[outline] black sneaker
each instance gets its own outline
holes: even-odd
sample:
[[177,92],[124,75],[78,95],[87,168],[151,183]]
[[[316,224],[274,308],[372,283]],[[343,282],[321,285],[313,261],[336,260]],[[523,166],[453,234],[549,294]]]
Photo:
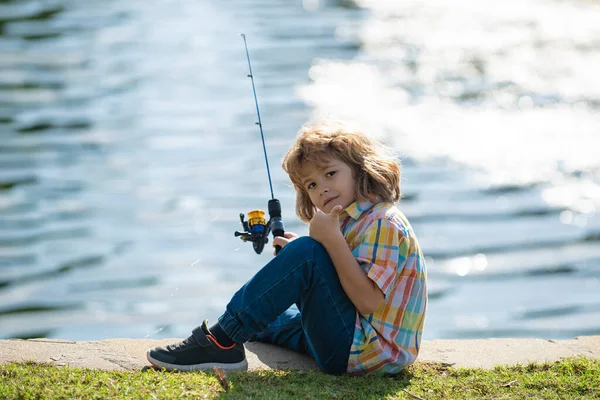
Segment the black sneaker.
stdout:
[[247,371],[247,363],[243,344],[237,343],[228,347],[221,346],[214,338],[211,334],[207,325],[208,321],[206,319],[202,325],[193,330],[191,336],[181,342],[162,347],[151,348],[147,352],[147,359],[154,366],[160,368],[164,368],[169,371],[190,371],[208,369],[215,367],[228,371]]

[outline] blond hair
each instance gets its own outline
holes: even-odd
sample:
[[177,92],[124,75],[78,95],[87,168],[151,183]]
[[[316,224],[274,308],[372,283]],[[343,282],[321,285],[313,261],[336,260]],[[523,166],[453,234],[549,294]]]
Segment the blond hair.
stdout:
[[317,167],[323,167],[333,158],[343,162],[349,166],[357,183],[356,200],[361,201],[373,201],[374,197],[380,201],[395,202],[399,201],[401,196],[400,185],[401,172],[398,165],[382,146],[366,137],[361,131],[353,129],[340,123],[323,122],[304,125],[300,130],[294,143],[288,151],[283,160],[282,167],[289,176],[294,186],[296,193],[296,213],[302,221],[309,222],[314,215],[315,207],[302,183],[302,168],[306,165],[313,165]]

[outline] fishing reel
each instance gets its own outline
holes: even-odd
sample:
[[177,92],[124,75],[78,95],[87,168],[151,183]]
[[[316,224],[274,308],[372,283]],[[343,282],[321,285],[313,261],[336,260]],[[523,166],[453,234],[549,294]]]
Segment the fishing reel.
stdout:
[[[268,243],[268,236],[271,231],[274,237],[279,236],[283,236],[284,232],[284,226],[281,217],[281,206],[278,199],[271,199],[268,203],[268,209],[270,220],[266,222],[264,210],[253,210],[248,212],[248,220],[245,220],[245,215],[240,212],[240,222],[244,231],[237,231],[233,234],[240,239],[245,242],[249,241],[252,242],[254,250],[257,254],[261,254],[266,243]],[[276,255],[281,250],[281,246],[276,246],[275,250]]]

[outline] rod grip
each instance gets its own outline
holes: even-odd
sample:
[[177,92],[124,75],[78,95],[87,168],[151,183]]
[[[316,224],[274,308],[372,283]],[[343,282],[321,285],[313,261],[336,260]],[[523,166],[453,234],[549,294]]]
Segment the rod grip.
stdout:
[[[283,237],[285,232],[284,225],[281,216],[281,206],[279,200],[275,199],[271,199],[268,203],[268,210],[271,222],[271,230],[274,238],[275,237],[279,236]],[[281,246],[275,246],[275,254],[277,255],[281,249]]]

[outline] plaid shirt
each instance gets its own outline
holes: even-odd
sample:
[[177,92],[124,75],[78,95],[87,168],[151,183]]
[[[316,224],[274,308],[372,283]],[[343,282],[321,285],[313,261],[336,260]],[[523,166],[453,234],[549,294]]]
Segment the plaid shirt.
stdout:
[[383,373],[397,373],[415,361],[419,351],[427,303],[426,268],[423,255],[413,231],[405,216],[391,203],[384,202],[375,204],[367,202],[360,203],[356,202],[346,208],[340,216],[341,229],[350,249],[361,267],[382,291],[385,297],[384,301],[373,314],[363,315],[357,312],[357,316],[354,337],[350,352],[347,372],[352,375],[366,374],[376,371]]

